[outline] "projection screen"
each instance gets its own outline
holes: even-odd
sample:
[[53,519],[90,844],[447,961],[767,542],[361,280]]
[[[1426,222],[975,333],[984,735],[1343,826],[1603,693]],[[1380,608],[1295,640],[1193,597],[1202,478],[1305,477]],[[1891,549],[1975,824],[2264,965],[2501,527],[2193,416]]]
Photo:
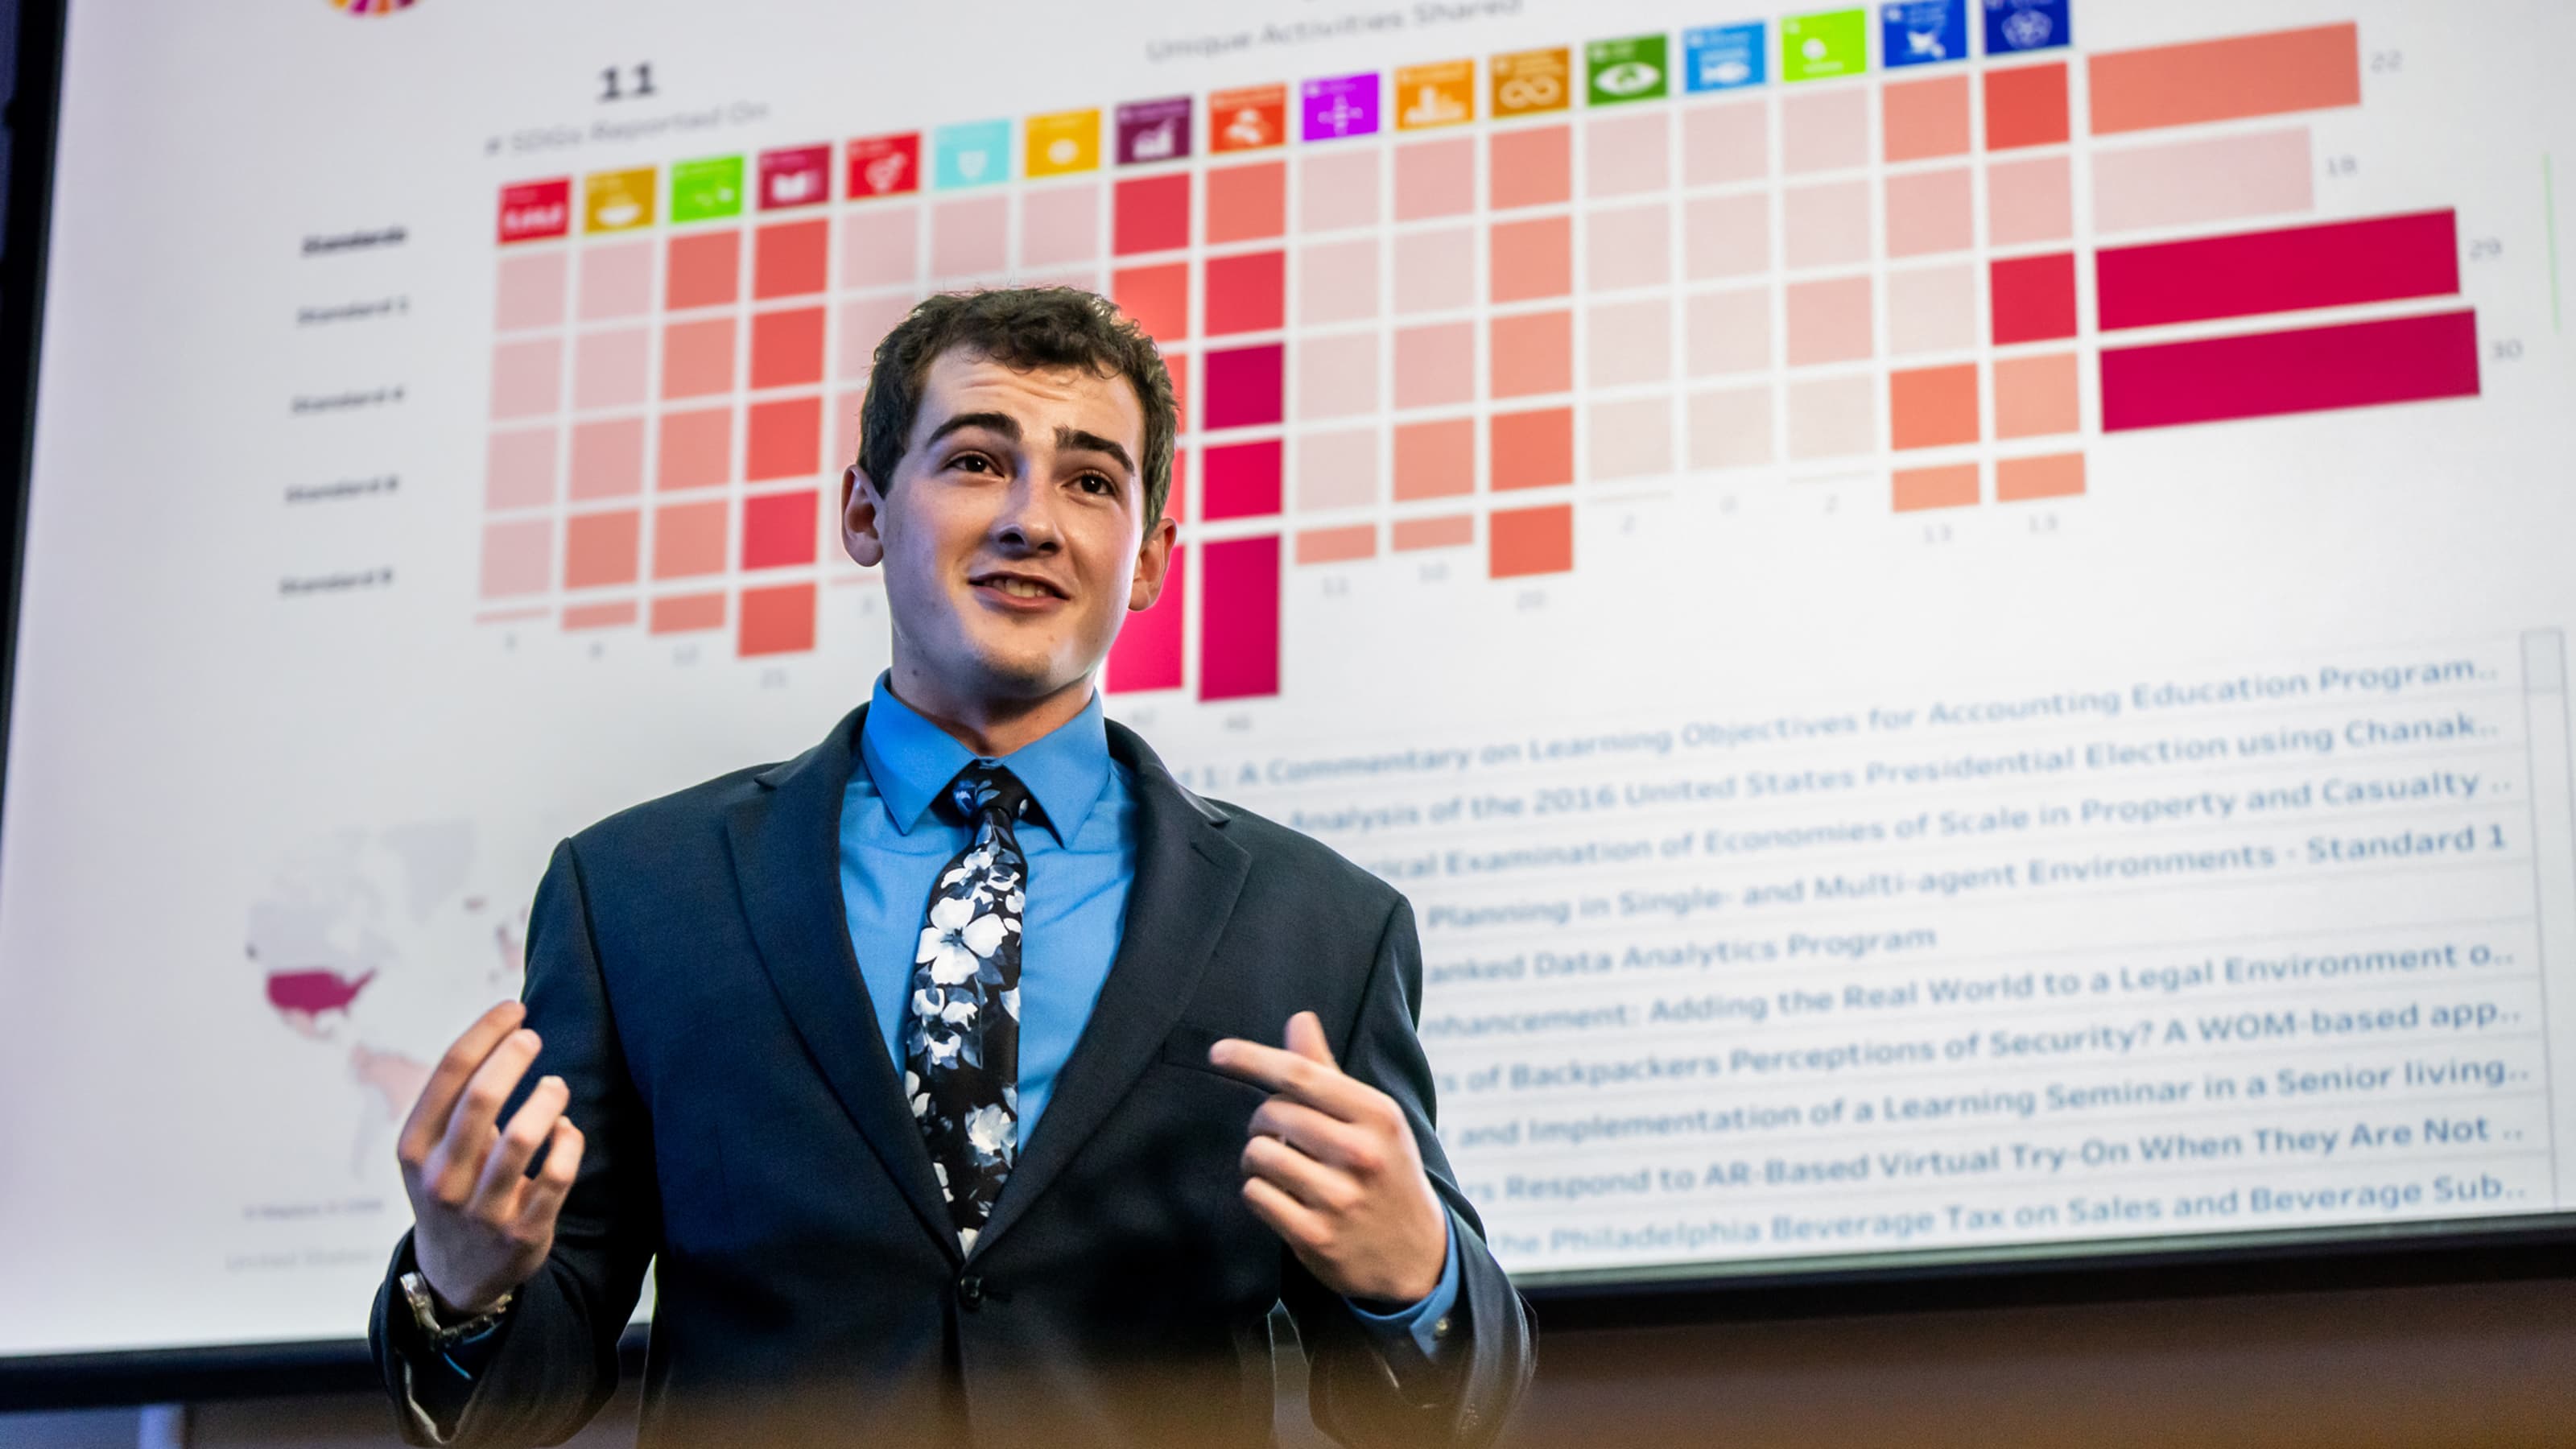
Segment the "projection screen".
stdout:
[[929,292],[1028,281],[1101,290],[1157,335],[1183,388],[1178,582],[1115,646],[1106,698],[1195,789],[1302,828],[1411,895],[1442,1135],[1502,1262],[1529,1284],[1612,1284],[2563,1225],[2575,1199],[2576,886],[2566,635],[2576,624],[2576,431],[2552,158],[2576,150],[2576,9],[2377,0],[1984,0],[1790,12],[1644,0],[1283,0],[1201,5],[360,0],[193,7],[73,0],[67,22],[0,852],[0,1357],[351,1340],[406,1214],[391,1139],[431,1060],[484,1005],[517,992],[529,896],[553,842],[624,805],[806,747],[868,690],[890,649],[881,583],[838,551],[834,507],[874,341]]

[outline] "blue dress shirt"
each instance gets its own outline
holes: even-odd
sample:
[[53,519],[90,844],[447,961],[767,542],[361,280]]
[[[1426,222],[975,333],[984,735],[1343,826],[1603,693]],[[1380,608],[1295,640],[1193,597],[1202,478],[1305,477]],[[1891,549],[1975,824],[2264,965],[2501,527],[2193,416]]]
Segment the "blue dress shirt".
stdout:
[[[1026,787],[1045,818],[1043,827],[1017,831],[1028,872],[1020,985],[1019,1131],[1023,1152],[1036,1130],[1059,1074],[1087,1023],[1119,950],[1137,854],[1137,812],[1133,774],[1110,755],[1101,701],[1096,693],[1079,716],[1000,760]],[[926,905],[939,870],[969,843],[972,831],[931,808],[958,773],[978,757],[896,697],[886,674],[876,684],[840,816],[840,876],[850,941],[890,1056],[902,1070],[902,1032]],[[1437,1329],[1456,1302],[1459,1277],[1453,1221],[1443,1274],[1429,1297],[1386,1315],[1351,1305],[1358,1319],[1387,1335],[1408,1333],[1426,1356],[1436,1353]]]

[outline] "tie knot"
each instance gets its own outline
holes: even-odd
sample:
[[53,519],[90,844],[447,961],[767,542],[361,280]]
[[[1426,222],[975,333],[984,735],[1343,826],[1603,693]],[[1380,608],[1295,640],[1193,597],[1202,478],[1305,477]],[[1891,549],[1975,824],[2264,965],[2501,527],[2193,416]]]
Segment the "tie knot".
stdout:
[[1034,801],[1026,787],[1007,766],[978,760],[963,768],[952,781],[947,796],[966,822],[974,824],[991,821],[1010,825],[1031,815]]

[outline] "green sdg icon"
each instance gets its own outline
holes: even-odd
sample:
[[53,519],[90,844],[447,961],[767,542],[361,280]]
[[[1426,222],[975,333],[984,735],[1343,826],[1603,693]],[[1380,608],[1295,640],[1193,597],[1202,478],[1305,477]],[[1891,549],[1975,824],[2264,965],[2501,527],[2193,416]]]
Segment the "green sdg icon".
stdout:
[[1660,98],[1668,93],[1667,39],[1662,33],[1625,39],[1594,42],[1587,45],[1588,105],[1599,106]]
[[1856,9],[1789,18],[1781,23],[1781,75],[1786,82],[1864,74],[1867,64],[1867,11]]
[[735,216],[742,211],[744,192],[744,160],[740,155],[677,163],[672,167],[672,196],[670,218],[675,224]]

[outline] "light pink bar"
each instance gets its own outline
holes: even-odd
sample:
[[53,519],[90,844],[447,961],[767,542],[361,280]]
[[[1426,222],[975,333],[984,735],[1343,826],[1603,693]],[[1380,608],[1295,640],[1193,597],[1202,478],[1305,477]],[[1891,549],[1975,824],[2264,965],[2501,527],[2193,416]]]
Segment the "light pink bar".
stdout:
[[2305,126],[2130,148],[2100,148],[2092,156],[2097,233],[2119,233],[2309,211],[2314,207],[2311,135]]
[[1300,565],[1313,565],[1347,561],[1372,557],[1376,553],[1377,532],[1375,524],[1357,524],[1348,526],[1302,531],[1295,538],[1295,562]]
[[1473,515],[1453,515],[1440,517],[1416,519],[1398,519],[1393,526],[1393,549],[1398,552],[1469,545],[1475,541],[1475,520]]
[[1349,431],[1304,434],[1296,442],[1295,506],[1301,510],[1325,510],[1372,505],[1378,498],[1379,436],[1373,428]]

